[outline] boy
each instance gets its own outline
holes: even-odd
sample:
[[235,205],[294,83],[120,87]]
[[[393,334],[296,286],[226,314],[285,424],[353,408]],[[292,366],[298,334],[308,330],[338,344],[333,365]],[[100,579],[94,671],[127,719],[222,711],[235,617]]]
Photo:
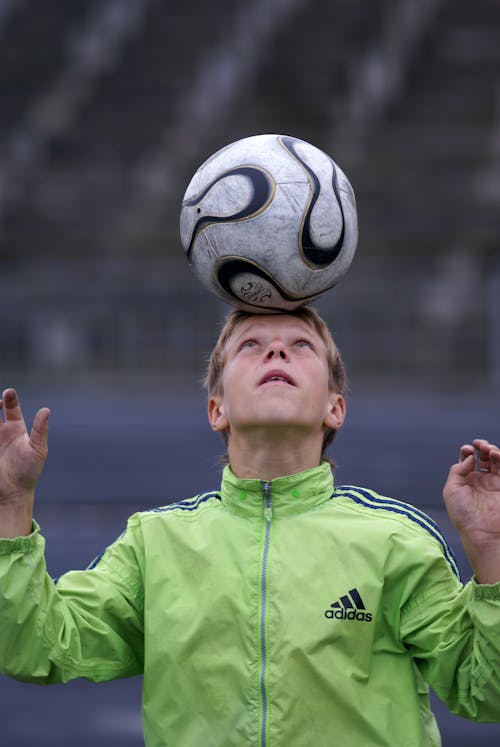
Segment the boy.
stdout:
[[345,419],[345,379],[342,361],[324,323],[313,310],[306,308],[293,313],[258,316],[232,311],[212,354],[207,375],[209,422],[227,443],[228,457],[220,490],[132,517],[124,534],[86,571],[69,572],[55,585],[44,572],[43,541],[31,517],[34,489],[47,453],[48,409],[39,410],[28,438],[15,390],[4,391],[4,421],[0,426],[0,534],[9,539],[0,540],[1,669],[12,676],[39,682],[65,681],[75,677],[102,680],[144,673],[143,717],[147,747],[210,745],[310,746],[440,745],[439,733],[429,708],[427,681],[452,710],[472,719],[494,721],[500,719],[500,450],[482,438],[460,448],[460,461],[452,466],[444,490],[445,501],[475,572],[475,580],[461,585],[452,552],[434,522],[413,507],[358,487],[334,487],[331,468],[321,455]]

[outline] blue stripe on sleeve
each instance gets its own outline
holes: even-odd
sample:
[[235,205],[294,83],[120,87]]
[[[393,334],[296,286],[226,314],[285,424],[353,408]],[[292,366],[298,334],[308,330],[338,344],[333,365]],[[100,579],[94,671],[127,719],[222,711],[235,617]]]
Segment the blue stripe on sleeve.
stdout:
[[198,507],[211,498],[216,498],[220,500],[220,495],[216,492],[211,492],[207,493],[201,494],[194,498],[167,505],[159,508],[151,509],[151,512],[156,513],[161,513],[171,511],[178,509],[186,511],[192,511],[197,509]]
[[[220,500],[220,495],[216,492],[211,492],[198,495],[191,499],[175,503],[169,504],[163,507],[155,508],[143,513],[162,513],[179,509],[185,511],[193,511],[211,498],[216,498]],[[87,570],[95,569],[100,562],[104,554],[108,548],[105,548],[91,563],[87,568]]]
[[380,496],[369,491],[355,486],[340,486],[334,495],[335,498],[338,491],[343,497],[347,497],[359,504],[372,509],[382,509],[403,515],[423,528],[442,546],[445,558],[449,564],[454,574],[460,579],[460,573],[458,567],[457,561],[452,549],[443,535],[439,527],[432,519],[422,512],[410,505],[397,500]]

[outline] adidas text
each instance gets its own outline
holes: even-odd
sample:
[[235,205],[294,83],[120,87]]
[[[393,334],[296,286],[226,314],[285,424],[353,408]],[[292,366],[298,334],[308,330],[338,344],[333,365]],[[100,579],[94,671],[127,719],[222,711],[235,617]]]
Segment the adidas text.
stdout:
[[327,609],[324,614],[326,618],[330,619],[347,620],[353,620],[365,622],[371,622],[373,618],[372,613],[362,611],[353,609]]

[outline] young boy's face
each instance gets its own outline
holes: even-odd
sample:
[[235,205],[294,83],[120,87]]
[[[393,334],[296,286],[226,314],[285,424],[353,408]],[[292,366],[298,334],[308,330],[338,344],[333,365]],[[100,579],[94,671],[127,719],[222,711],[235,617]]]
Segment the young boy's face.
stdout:
[[325,427],[339,428],[344,419],[344,402],[342,396],[329,389],[329,370],[326,347],[317,332],[305,321],[285,314],[256,316],[238,323],[227,344],[222,380],[222,393],[209,399],[209,416],[213,429],[219,431],[229,428],[229,437],[237,431],[260,428],[289,428],[305,434],[316,433],[321,441]]

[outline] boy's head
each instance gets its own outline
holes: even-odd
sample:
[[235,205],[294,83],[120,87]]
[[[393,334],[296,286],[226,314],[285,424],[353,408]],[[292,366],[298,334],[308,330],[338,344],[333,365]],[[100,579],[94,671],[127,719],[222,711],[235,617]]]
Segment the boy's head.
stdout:
[[[344,365],[338,349],[325,322],[313,308],[305,306],[294,311],[286,312],[284,316],[289,317],[307,325],[319,338],[325,347],[328,370],[328,384],[330,391],[345,397],[347,388],[347,383]],[[228,347],[243,323],[253,320],[258,321],[262,316],[234,309],[229,314],[210,357],[204,381],[204,385],[210,397],[223,395],[223,373],[227,357]],[[329,428],[325,430],[323,442],[323,452],[334,439],[336,430]],[[228,432],[223,430],[222,435],[226,445],[228,442]]]

